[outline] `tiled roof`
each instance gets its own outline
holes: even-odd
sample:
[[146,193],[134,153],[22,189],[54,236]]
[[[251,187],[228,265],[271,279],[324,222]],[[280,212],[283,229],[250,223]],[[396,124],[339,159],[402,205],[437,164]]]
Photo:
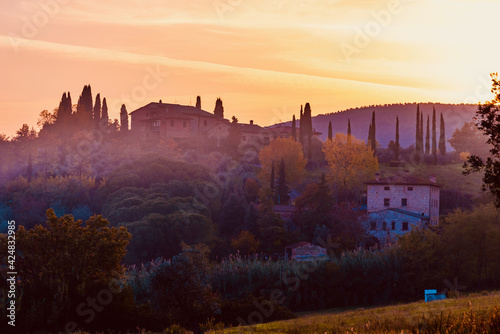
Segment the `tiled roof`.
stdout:
[[382,210],[374,212],[373,212],[370,214],[376,213],[380,213],[386,211],[391,211],[410,216],[417,218],[428,220],[429,218],[429,216],[427,216],[417,213],[399,209],[395,208],[390,208]]
[[439,187],[443,186],[431,181],[418,178],[413,176],[407,175],[397,175],[388,177],[382,178],[381,177],[378,181],[375,179],[364,183],[370,185],[423,185],[427,185]]
[[[218,117],[211,113],[203,110],[192,106],[188,106],[176,104],[162,103],[153,102],[146,105],[129,113],[132,114],[140,110],[147,109],[154,110],[165,111],[169,113],[179,113],[199,116],[206,117]],[[226,121],[228,120],[223,119]]]

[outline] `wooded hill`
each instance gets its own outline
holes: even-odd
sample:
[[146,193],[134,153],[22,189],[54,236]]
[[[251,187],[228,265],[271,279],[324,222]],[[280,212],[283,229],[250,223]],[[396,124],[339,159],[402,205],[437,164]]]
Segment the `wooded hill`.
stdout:
[[[405,104],[393,104],[361,107],[350,109],[328,114],[323,114],[312,117],[312,124],[315,131],[322,132],[321,139],[326,140],[328,132],[328,125],[331,120],[332,123],[333,133],[342,132],[346,134],[348,119],[350,119],[352,131],[352,135],[361,140],[367,140],[369,127],[373,111],[375,111],[376,117],[376,139],[381,147],[387,147],[389,141],[395,139],[395,132],[396,116],[399,116],[400,126],[400,145],[405,148],[415,143],[415,132],[417,103],[407,103]],[[424,128],[424,133],[427,120],[427,115],[429,115],[432,125],[432,115],[433,107],[435,107],[438,121],[440,113],[443,113],[445,124],[446,140],[450,139],[452,134],[456,128],[460,128],[466,122],[472,121],[474,115],[477,110],[477,105],[471,104],[452,104],[430,103],[419,103],[421,112],[423,112]],[[311,107],[314,115],[314,103]],[[450,145],[447,142],[448,149],[452,150]],[[285,125],[291,125],[291,122],[286,122]]]

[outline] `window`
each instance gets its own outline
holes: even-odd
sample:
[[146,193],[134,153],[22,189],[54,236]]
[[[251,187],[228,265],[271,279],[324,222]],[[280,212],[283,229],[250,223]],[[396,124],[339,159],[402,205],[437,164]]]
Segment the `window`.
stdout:
[[370,228],[372,231],[376,230],[376,225],[377,225],[375,221],[371,221],[370,226]]
[[403,222],[402,225],[402,230],[407,231],[408,229],[408,222]]
[[408,187],[407,190],[409,191],[413,191],[413,187]]
[[204,120],[204,126],[207,126],[208,124],[207,120]]
[[390,188],[389,186],[385,186],[384,189],[385,190],[387,191],[391,189]]
[[161,121],[159,120],[154,120],[152,125],[155,129],[156,128],[160,127]]
[[183,127],[186,128],[187,126],[187,121],[183,121]]
[[387,222],[384,221],[383,224],[383,228],[381,229],[386,230],[387,230]]
[[391,224],[391,229],[394,230],[396,229],[396,225],[395,221],[392,221]]
[[401,206],[406,207],[407,205],[407,198],[402,198],[401,202]]
[[173,127],[174,127],[174,123],[175,125],[174,120],[171,120],[170,122],[170,126]]
[[390,199],[388,198],[384,198],[384,206],[388,207],[389,205],[390,207]]

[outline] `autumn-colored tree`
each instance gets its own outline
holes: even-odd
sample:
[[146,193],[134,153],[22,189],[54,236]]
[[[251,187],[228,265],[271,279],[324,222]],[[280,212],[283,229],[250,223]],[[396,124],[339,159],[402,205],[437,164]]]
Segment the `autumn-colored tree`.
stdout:
[[254,202],[258,199],[259,189],[260,187],[257,180],[254,178],[249,178],[245,180],[244,186],[244,190],[245,198],[249,203]]
[[55,123],[56,119],[55,113],[51,113],[47,110],[42,110],[39,115],[39,119],[37,121],[37,126],[41,129],[46,125],[50,125]]
[[262,166],[262,170],[260,174],[260,178],[267,181],[260,183],[263,184],[269,184],[268,180],[269,180],[273,163],[273,161],[280,161],[284,159],[287,182],[293,186],[301,182],[305,174],[305,168],[307,161],[303,155],[302,146],[299,142],[295,141],[291,138],[278,138],[269,144],[269,145],[262,148],[259,154],[259,158]]
[[247,255],[255,253],[259,250],[260,243],[251,232],[247,231],[241,231],[240,234],[231,240],[231,245],[235,251],[239,251],[241,255]]
[[330,169],[330,178],[337,186],[346,189],[351,189],[360,186],[362,182],[369,179],[378,169],[378,159],[373,155],[373,151],[362,141],[357,139],[352,135],[349,143],[347,136],[342,133],[337,133],[332,141],[325,142],[323,149],[325,157]]
[[286,169],[284,159],[282,158],[279,165],[279,170],[276,188],[276,204],[285,204],[283,205],[289,204],[290,196],[289,198],[290,189],[287,182],[286,177]]

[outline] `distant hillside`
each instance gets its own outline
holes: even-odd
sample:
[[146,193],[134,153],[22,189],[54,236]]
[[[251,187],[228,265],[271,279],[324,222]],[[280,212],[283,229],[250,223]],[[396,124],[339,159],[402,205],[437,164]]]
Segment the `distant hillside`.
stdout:
[[[400,126],[400,145],[405,148],[415,143],[415,128],[417,103],[409,103],[407,104],[397,104],[361,107],[342,111],[335,113],[318,115],[312,118],[313,128],[317,131],[322,133],[321,139],[326,141],[328,130],[328,124],[331,120],[334,133],[341,132],[346,133],[348,118],[351,122],[352,135],[359,139],[366,140],[368,136],[368,131],[372,112],[375,111],[376,117],[376,139],[382,147],[386,147],[390,140],[395,140],[395,128],[396,116],[399,116]],[[439,116],[442,111],[445,120],[446,140],[450,139],[452,134],[456,128],[460,128],[465,122],[470,122],[477,110],[477,105],[469,104],[461,104],[419,103],[420,107],[420,111],[424,113],[424,139],[425,137],[427,114],[430,118],[430,129],[432,132],[432,115],[433,105],[436,109],[437,119],[437,135],[439,139]],[[314,114],[314,105],[311,106]],[[287,126],[292,122],[286,122]]]

